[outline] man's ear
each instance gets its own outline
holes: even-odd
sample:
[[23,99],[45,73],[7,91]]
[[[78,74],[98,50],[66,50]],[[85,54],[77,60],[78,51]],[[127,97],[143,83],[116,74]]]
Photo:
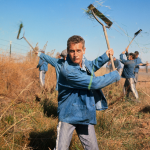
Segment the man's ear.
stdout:
[[86,48],[83,49],[83,54],[85,54]]

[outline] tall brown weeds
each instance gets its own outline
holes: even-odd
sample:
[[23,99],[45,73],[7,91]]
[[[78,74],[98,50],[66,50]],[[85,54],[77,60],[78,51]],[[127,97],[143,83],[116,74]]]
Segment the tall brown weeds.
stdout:
[[[11,57],[3,57],[1,54],[0,59],[0,116],[2,116],[0,122],[0,149],[5,150],[5,149],[24,150],[48,150],[54,148],[57,134],[56,129],[58,121],[57,114],[57,98],[58,94],[55,90],[56,78],[55,70],[52,66],[48,65],[48,71],[46,74],[46,90],[43,91],[39,83],[39,73],[38,69],[35,69],[38,63],[38,58],[34,56],[33,58],[27,57],[19,59],[19,56]],[[138,83],[137,87],[141,102],[142,103],[136,103],[126,99],[122,93],[124,79],[121,79],[119,85],[115,83],[102,89],[110,107],[104,111],[97,112],[97,125],[95,125],[95,129],[98,142],[99,148],[105,150],[146,150],[150,149],[150,108],[149,97],[146,95],[150,95],[150,85],[147,83]],[[83,150],[82,146],[76,133],[74,132],[70,147],[70,150]],[[105,68],[101,68],[95,75],[102,75],[106,73]],[[141,81],[144,77],[140,77]]]

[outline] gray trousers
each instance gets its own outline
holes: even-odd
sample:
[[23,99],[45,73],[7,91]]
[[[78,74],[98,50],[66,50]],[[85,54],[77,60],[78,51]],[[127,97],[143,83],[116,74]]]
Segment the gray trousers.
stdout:
[[135,86],[135,82],[134,78],[126,78],[124,86],[124,94],[128,97],[129,97],[129,93],[132,92],[133,96],[137,99],[138,99],[138,93]]
[[99,150],[96,137],[95,132],[94,125],[88,125],[74,124],[70,124],[65,122],[61,122],[61,120],[58,124],[57,129],[57,136],[56,145],[56,149],[53,150],[68,150],[69,148],[72,137],[73,132],[75,129],[77,133],[82,144],[84,149],[87,150]]
[[122,72],[122,68],[118,70],[117,70],[120,76],[121,76]]
[[135,86],[138,81],[138,72],[134,72],[135,78]]
[[46,71],[40,71],[39,73],[39,77],[41,86],[44,86],[45,84],[45,77]]

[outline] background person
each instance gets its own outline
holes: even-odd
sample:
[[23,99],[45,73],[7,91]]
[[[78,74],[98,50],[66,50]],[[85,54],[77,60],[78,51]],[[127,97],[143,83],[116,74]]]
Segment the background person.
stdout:
[[[45,85],[45,75],[48,69],[48,63],[44,60],[40,58],[39,61],[38,66],[37,64],[37,68],[39,68],[39,76],[40,84],[43,88]],[[42,50],[41,49],[41,53],[45,54],[44,53],[46,52]]]
[[123,54],[120,54],[120,59],[122,64],[123,63],[124,65],[122,75],[122,77],[126,79],[124,85],[124,90],[123,88],[124,93],[128,98],[129,96],[130,91],[132,92],[134,97],[137,99],[138,99],[138,93],[135,86],[135,80],[134,82],[135,77],[134,73],[134,69],[136,65],[134,59],[135,59],[135,55],[134,53],[130,53],[128,54],[128,58],[126,61],[123,57],[124,54],[126,53],[127,49],[126,50],[121,53]]
[[107,73],[111,72],[111,68],[110,67],[111,61],[109,61],[106,66],[106,73]]
[[[34,52],[40,57],[40,59],[50,64],[54,67],[55,67],[56,75],[57,82],[56,85],[56,90],[58,90],[58,81],[59,77],[60,69],[62,65],[65,61],[67,56],[67,50],[63,50],[58,58],[55,58],[50,56],[43,53]],[[62,57],[64,59],[59,59]]]
[[[137,56],[139,56],[139,52],[137,51],[134,52],[135,56],[135,59],[134,60],[136,65],[134,70],[135,80],[135,86],[138,81],[138,73],[140,68],[138,67],[141,66],[149,66],[150,64],[147,63],[147,64],[142,63],[141,59]],[[127,47],[126,52],[126,56],[128,56],[128,48],[130,47]]]
[[[121,76],[122,71],[122,67],[120,61],[114,57],[113,56],[114,64],[114,65],[117,71],[119,72],[120,76]],[[111,62],[110,61],[110,65],[109,66],[111,70],[113,70]]]

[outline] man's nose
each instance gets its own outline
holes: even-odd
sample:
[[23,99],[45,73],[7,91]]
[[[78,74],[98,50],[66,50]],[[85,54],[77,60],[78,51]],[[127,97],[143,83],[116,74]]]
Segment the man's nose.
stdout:
[[75,50],[74,55],[76,58],[77,56],[77,52]]

